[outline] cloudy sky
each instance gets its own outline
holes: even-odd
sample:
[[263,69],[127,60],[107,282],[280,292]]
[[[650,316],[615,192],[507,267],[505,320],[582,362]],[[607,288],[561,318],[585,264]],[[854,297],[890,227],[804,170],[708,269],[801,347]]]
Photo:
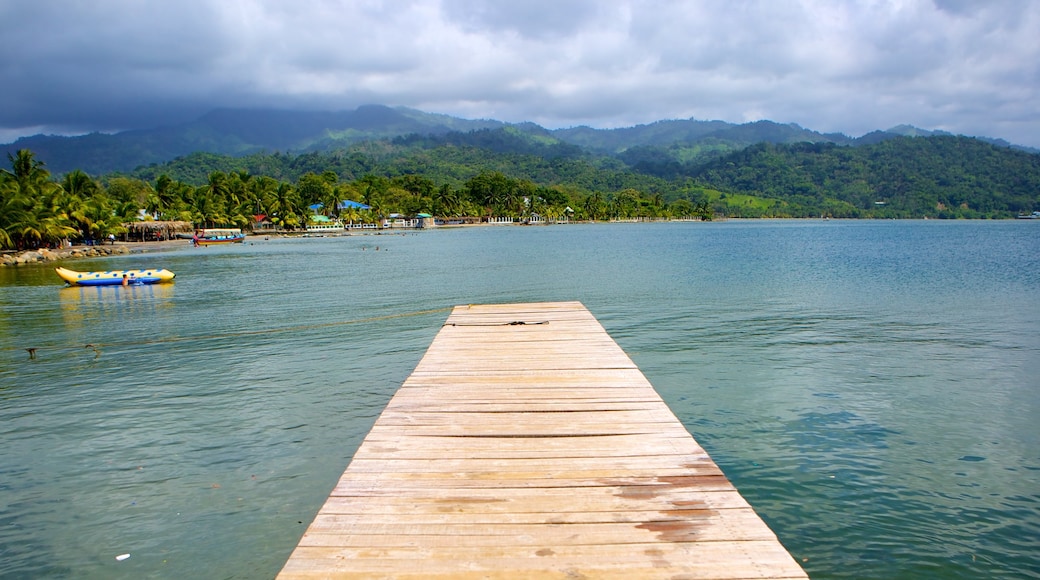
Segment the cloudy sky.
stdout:
[[93,131],[111,132],[189,121],[216,107],[348,110],[363,104],[403,105],[429,112],[513,122],[532,121],[551,128],[581,125],[608,128],[679,118],[716,119],[737,123],[766,119],[855,136],[900,124],[1003,139],[1040,148],[1040,0],[123,0],[0,0],[0,143],[36,133],[77,134]]

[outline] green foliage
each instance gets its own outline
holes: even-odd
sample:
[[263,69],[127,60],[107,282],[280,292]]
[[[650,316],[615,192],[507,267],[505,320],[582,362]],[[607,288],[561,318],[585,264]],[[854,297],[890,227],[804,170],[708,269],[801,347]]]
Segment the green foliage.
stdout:
[[[968,138],[947,136],[885,138],[864,146],[837,145],[830,142],[781,144],[760,143],[735,151],[729,141],[701,139],[697,145],[645,146],[631,148],[615,156],[594,154],[563,142],[544,130],[511,128],[432,136],[409,136],[361,143],[329,153],[259,154],[235,158],[198,153],[166,165],[141,169],[132,175],[150,181],[163,171],[187,183],[202,183],[209,171],[243,171],[296,182],[306,173],[334,172],[343,182],[352,183],[370,174],[393,178],[418,175],[429,182],[418,197],[431,198],[430,191],[444,186],[463,191],[472,177],[489,172],[568,192],[568,203],[579,204],[594,191],[609,195],[631,188],[647,198],[660,194],[666,204],[681,199],[698,200],[698,187],[728,192],[730,198],[712,197],[713,210],[732,217],[1008,217],[1037,208],[1037,155]],[[744,133],[780,138],[802,129],[761,123],[741,126]],[[468,201],[488,210],[489,206],[471,197]],[[755,199],[733,198],[734,193]]]
[[1040,155],[995,146],[975,139],[947,136],[901,137],[862,147],[844,147],[831,144],[800,144],[785,146],[758,144],[690,171],[692,177],[725,190],[775,199],[783,201],[782,213],[797,216],[827,215],[837,217],[920,218],[1007,218],[1040,207]]
[[[21,150],[14,154],[7,155],[13,169],[0,171],[0,248],[31,248],[43,245],[56,244],[78,234],[77,224],[90,221],[93,209],[78,193],[69,193],[59,184],[50,179],[50,174],[31,151]],[[70,187],[78,188],[88,199],[98,192],[98,188],[91,184],[77,173],[66,180]],[[104,231],[105,223],[100,223],[94,231]]]
[[[124,132],[112,135],[98,133],[73,137],[39,135],[21,139],[10,145],[0,146],[0,151],[13,154],[20,149],[32,150],[42,159],[48,160],[55,173],[62,174],[79,169],[96,176],[117,172],[126,172],[202,151],[231,156],[241,156],[266,151],[326,151],[346,147],[359,142],[415,133],[441,133],[503,126],[500,122],[483,120],[471,121],[402,108],[367,105],[353,111],[323,112],[228,109],[215,110],[194,121],[174,126]],[[211,167],[208,171],[217,170],[226,172],[235,168]]]
[[[56,182],[32,152],[24,149],[8,156],[13,169],[0,172],[0,247],[26,246],[108,235],[143,211],[155,218],[192,221],[201,226],[248,226],[260,216],[282,228],[302,227],[316,205],[321,213],[350,221],[374,221],[392,213],[527,219],[626,219],[745,217],[934,218],[1006,218],[1040,209],[1040,155],[968,138],[943,135],[862,140],[869,145],[849,146],[828,142],[760,143],[726,153],[727,141],[717,141],[717,147],[648,144],[613,155],[595,154],[559,140],[554,134],[532,125],[429,136],[411,136],[363,142],[330,152],[252,154],[240,157],[199,153],[97,180],[81,171],[71,171]],[[779,139],[797,128],[752,124],[741,131],[760,130]],[[338,203],[346,198],[372,206],[370,211],[341,210]]]

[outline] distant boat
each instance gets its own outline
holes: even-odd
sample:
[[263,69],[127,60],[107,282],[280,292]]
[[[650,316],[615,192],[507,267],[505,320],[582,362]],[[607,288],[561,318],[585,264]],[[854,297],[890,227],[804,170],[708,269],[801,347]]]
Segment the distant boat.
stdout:
[[1028,215],[1019,215],[1018,214],[1017,219],[1040,219],[1040,211],[1035,211]]
[[240,243],[244,242],[245,234],[239,229],[217,229],[210,228],[198,230],[195,234],[192,239],[193,244],[199,246],[206,246],[220,244]]
[[71,286],[108,286],[154,284],[168,282],[172,282],[175,277],[174,273],[164,269],[131,270],[95,271],[81,272],[58,267],[55,269],[58,276]]

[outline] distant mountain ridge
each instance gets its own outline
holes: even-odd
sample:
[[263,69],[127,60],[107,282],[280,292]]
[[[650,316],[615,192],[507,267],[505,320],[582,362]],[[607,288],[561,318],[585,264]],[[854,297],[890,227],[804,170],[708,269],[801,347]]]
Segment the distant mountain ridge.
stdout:
[[[898,136],[924,136],[945,134],[904,125],[854,138],[841,134],[824,134],[796,125],[769,121],[735,124],[722,121],[668,120],[618,129],[595,129],[587,126],[549,130],[532,123],[511,124],[494,120],[471,120],[400,107],[365,105],[354,110],[338,112],[234,109],[216,109],[190,123],[110,134],[95,133],[72,137],[36,135],[0,147],[6,154],[22,149],[29,149],[56,175],[79,169],[93,175],[132,171],[138,167],[159,164],[197,152],[237,156],[276,151],[296,153],[331,151],[364,141],[397,138],[410,135],[431,136],[501,130],[516,131],[544,144],[568,144],[594,153],[618,156],[634,165],[644,156],[659,158],[661,150],[677,160],[709,159],[759,143],[786,144],[806,142],[851,145],[873,144]],[[1013,147],[1004,140],[980,139],[1002,147]],[[1033,153],[1038,150],[1016,147]]]

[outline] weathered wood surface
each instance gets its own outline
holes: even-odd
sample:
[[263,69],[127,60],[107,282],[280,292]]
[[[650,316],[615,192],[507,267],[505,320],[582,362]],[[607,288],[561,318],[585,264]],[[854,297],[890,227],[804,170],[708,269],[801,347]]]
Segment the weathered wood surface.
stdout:
[[330,578],[609,578],[703,578],[708,579],[807,578],[802,569],[671,412],[631,360],[580,302],[467,306],[456,307],[421,361],[384,410],[278,577],[283,580]]

